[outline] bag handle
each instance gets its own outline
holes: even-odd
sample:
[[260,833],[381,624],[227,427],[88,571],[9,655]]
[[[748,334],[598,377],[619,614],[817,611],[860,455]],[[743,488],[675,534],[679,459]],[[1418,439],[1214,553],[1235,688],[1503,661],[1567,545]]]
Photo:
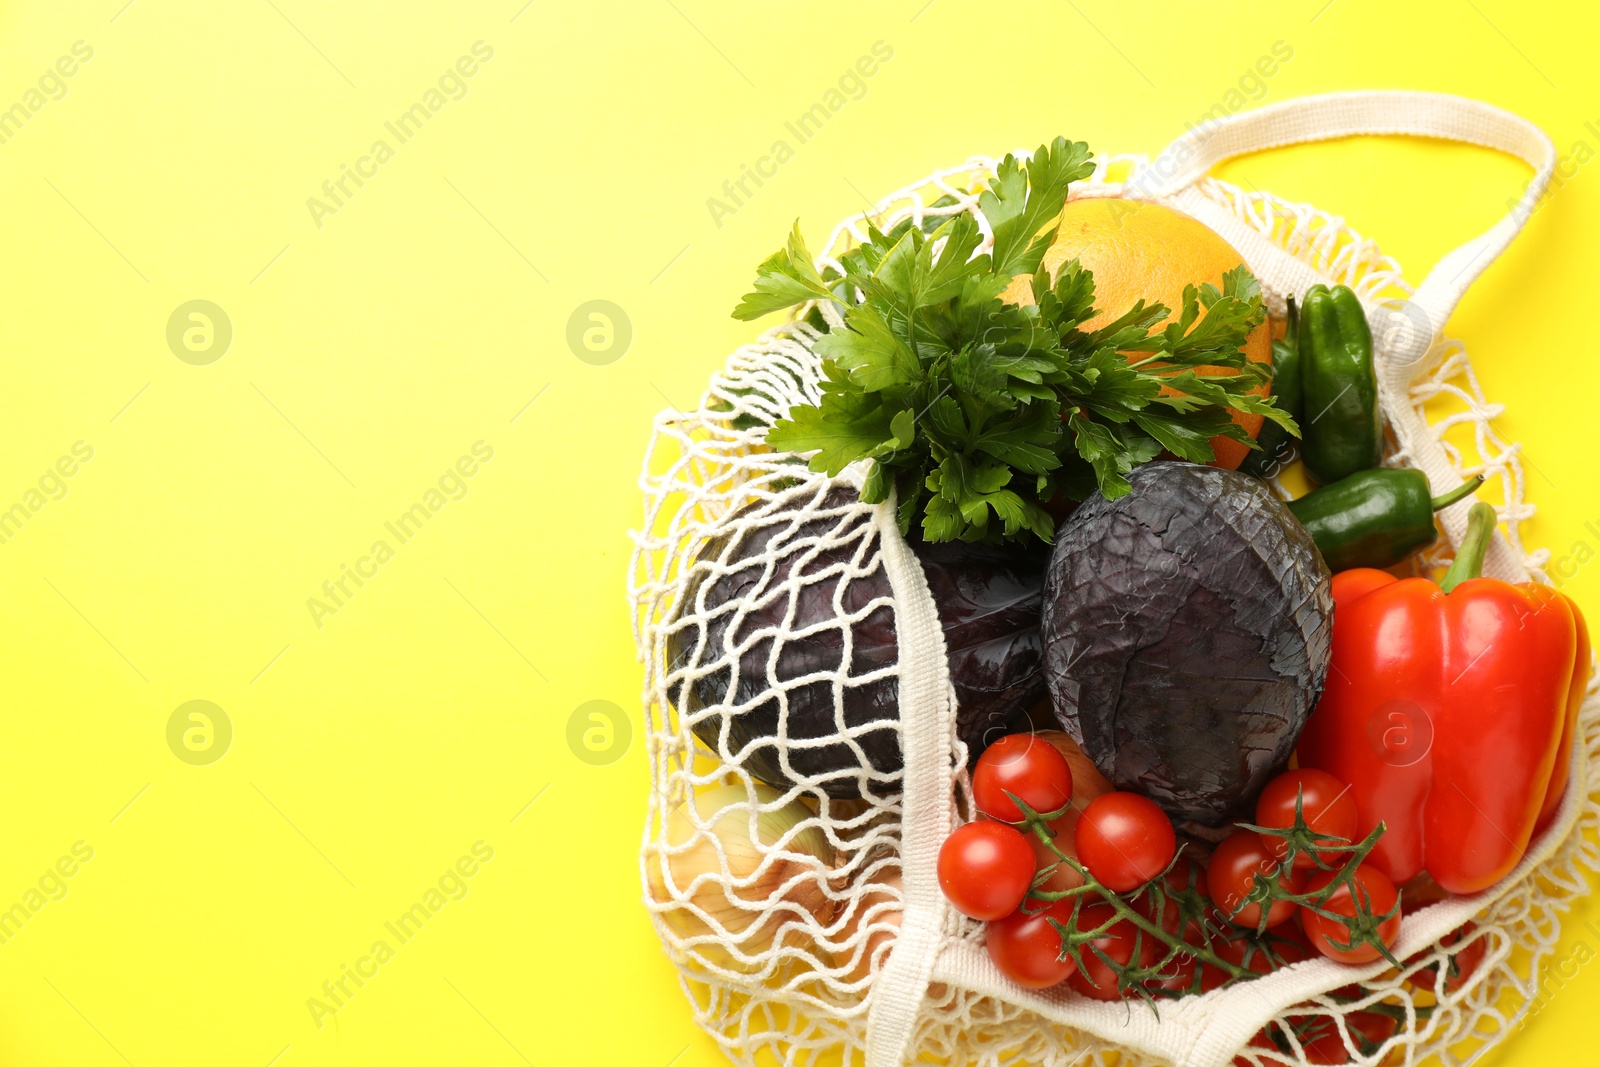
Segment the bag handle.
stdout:
[[1533,213],[1555,170],[1557,156],[1554,144],[1542,130],[1525,119],[1487,103],[1453,95],[1413,91],[1353,91],[1299,98],[1232,115],[1191,129],[1128,182],[1140,197],[1161,198],[1172,196],[1199,181],[1223,160],[1271,148],[1358,135],[1424,136],[1477,145],[1516,156],[1534,168],[1535,174],[1517,205],[1487,231],[1446,254],[1420,284],[1405,313],[1410,325],[1398,322],[1390,361],[1399,366],[1418,366],[1467,289],[1506,248]]

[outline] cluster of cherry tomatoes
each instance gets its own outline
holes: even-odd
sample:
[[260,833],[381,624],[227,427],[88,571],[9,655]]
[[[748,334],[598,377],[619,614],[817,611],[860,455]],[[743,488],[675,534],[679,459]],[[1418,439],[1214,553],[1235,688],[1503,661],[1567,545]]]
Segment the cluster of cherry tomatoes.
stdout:
[[[1399,1004],[1382,1001],[1343,1012],[1343,1023],[1349,1041],[1329,1014],[1289,1015],[1283,1024],[1275,1021],[1262,1029],[1248,1043],[1261,1067],[1290,1067],[1301,1060],[1314,1065],[1342,1065],[1351,1062],[1352,1046],[1367,1061],[1378,1056],[1384,1044],[1397,1033],[1407,1018],[1407,1009]],[[1457,950],[1448,957],[1443,984],[1443,992],[1454,992],[1461,988],[1485,961],[1490,943],[1485,936],[1473,936],[1476,926],[1470,923],[1443,938],[1440,945]],[[1415,971],[1410,980],[1414,986],[1436,994],[1442,992],[1436,964]],[[1349,1004],[1370,999],[1359,986],[1348,986],[1330,992],[1330,999]],[[1423,1019],[1434,1010],[1431,1006],[1412,1007],[1411,1012]],[[1242,1055],[1234,1059],[1235,1067],[1250,1067],[1253,1061]]]
[[1019,733],[998,740],[980,758],[972,775],[973,799],[982,818],[959,827],[944,844],[938,860],[939,883],[950,902],[965,915],[986,922],[985,944],[997,968],[1020,985],[1037,989],[1061,984],[1095,999],[1186,995],[1215,988],[1231,979],[1257,975],[1317,953],[1353,965],[1388,956],[1400,927],[1399,892],[1388,878],[1363,860],[1378,836],[1356,843],[1357,811],[1345,785],[1322,771],[1295,769],[1272,780],[1259,798],[1255,824],[1242,824],[1216,846],[1203,865],[1187,845],[1182,856],[1173,823],[1158,805],[1140,794],[1111,790],[1075,802],[1073,768],[1055,741]]

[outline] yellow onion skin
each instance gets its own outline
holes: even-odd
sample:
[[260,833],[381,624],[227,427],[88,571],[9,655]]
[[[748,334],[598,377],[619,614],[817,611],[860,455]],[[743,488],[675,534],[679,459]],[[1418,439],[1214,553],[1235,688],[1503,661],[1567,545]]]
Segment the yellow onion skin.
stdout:
[[[840,980],[849,985],[859,984],[886,964],[903,918],[902,903],[904,896],[902,875],[899,867],[886,867],[869,873],[853,894],[855,903],[835,941],[837,946],[833,951],[835,968],[847,968]],[[864,928],[866,932],[864,939],[860,934]]]
[[[811,810],[797,800],[781,803],[782,793],[763,783],[721,785],[694,795],[670,813],[659,837],[647,846],[645,860],[647,893],[662,924],[679,942],[704,939],[676,947],[717,967],[745,973],[763,972],[774,966],[780,933],[785,947],[802,947],[809,942],[808,919],[825,928],[837,909],[826,888],[835,853]],[[760,810],[755,811],[752,832],[752,800]]]

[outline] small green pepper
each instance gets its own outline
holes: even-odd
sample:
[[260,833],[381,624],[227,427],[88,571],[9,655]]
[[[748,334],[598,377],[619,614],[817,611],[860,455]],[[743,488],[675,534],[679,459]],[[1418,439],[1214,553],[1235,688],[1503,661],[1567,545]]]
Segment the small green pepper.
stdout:
[[1357,567],[1385,568],[1403,560],[1412,553],[1433,543],[1438,538],[1433,513],[1473,494],[1485,479],[1480,475],[1438,498],[1430,498],[1430,487],[1426,475],[1415,469],[1384,468],[1361,471],[1289,503],[1289,508],[1313,538],[1330,570],[1335,573]]
[[[1298,423],[1303,417],[1302,375],[1297,341],[1298,317],[1295,299],[1292,294],[1287,297],[1287,323],[1284,339],[1272,343],[1272,396],[1277,407],[1287,413]],[[1266,421],[1256,439],[1259,449],[1248,453],[1238,469],[1242,472],[1262,479],[1274,477],[1293,457],[1295,436],[1275,422]]]
[[1376,466],[1382,456],[1383,434],[1370,329],[1360,301],[1349,287],[1314,285],[1303,295],[1298,334],[1306,419],[1302,424],[1302,456],[1309,473],[1319,482],[1330,483]]

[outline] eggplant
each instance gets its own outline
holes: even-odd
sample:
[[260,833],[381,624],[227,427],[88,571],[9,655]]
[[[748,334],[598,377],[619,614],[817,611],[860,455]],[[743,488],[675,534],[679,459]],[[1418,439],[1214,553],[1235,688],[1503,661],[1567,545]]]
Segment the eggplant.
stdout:
[[[892,589],[881,563],[869,563],[877,550],[877,531],[849,488],[829,490],[809,518],[781,512],[758,516],[749,508],[736,512],[697,554],[666,641],[669,695],[698,738],[713,751],[734,757],[756,779],[782,789],[805,783],[839,800],[897,794],[903,763],[898,731],[898,648]],[[957,706],[957,731],[973,758],[1045,691],[1039,635],[1040,598],[1048,552],[1042,547],[913,543],[939,613]],[[833,678],[844,678],[836,707]],[[786,586],[795,575],[808,580]]]
[[1132,471],[1130,492],[1115,500],[1091,496],[1060,527],[1045,582],[1042,622],[1045,672],[1056,718],[1115,787],[1147,794],[1174,817],[1216,827],[1249,815],[1264,784],[1284,768],[1325,682],[1331,655],[1331,577],[1309,534],[1263,482],[1236,472],[1178,462],[1155,462]]

